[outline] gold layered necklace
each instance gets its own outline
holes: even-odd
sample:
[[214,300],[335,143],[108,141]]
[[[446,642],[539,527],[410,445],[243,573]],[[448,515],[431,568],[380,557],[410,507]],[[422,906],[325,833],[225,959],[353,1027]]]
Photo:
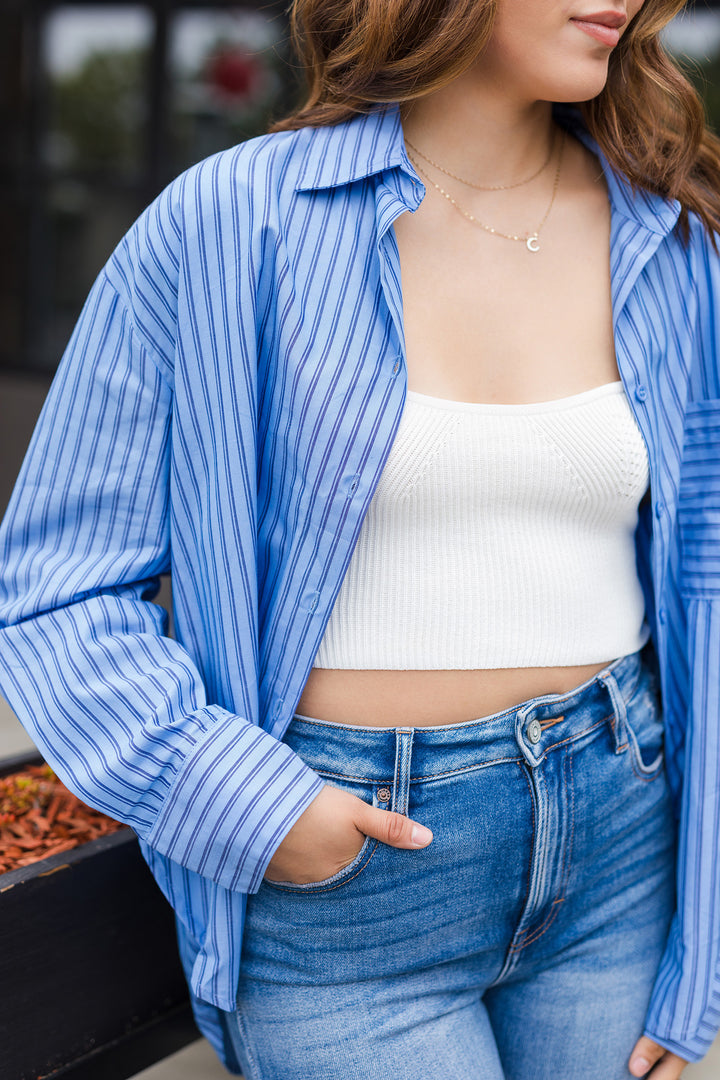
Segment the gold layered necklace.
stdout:
[[538,170],[527,178],[512,184],[504,185],[483,185],[464,179],[453,173],[425,155],[406,138],[405,142],[413,151],[436,169],[472,188],[488,191],[508,190],[523,186],[535,179],[545,170],[550,163],[555,145],[555,137],[553,137],[547,157]]
[[[533,232],[522,235],[509,234],[482,222],[459,205],[453,197],[432,179],[429,175],[409,153],[408,156],[419,173],[427,179],[463,216],[488,233],[510,240],[524,242],[528,250],[534,253],[540,250],[539,235],[550,213],[556,197],[560,175],[566,134],[562,131],[552,192],[549,204],[542,219]],[[484,186],[462,179],[431,160],[405,140],[407,145],[432,165],[454,178],[467,185],[482,190],[509,190],[529,183],[543,172],[552,157],[553,145],[547,159],[531,177],[509,185]]]

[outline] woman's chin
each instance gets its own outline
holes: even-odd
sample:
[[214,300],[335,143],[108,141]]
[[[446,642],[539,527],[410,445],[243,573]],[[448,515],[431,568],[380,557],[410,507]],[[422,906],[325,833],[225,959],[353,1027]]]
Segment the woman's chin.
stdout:
[[572,74],[566,70],[563,79],[554,78],[547,88],[549,93],[542,95],[542,99],[559,102],[579,102],[591,100],[599,95],[606,85],[608,74],[607,63],[595,65],[592,71],[587,71],[587,65],[582,65],[586,70]]

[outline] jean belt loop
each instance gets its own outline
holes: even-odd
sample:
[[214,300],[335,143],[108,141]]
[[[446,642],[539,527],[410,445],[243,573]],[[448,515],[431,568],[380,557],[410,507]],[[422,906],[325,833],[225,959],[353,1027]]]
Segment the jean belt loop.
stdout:
[[625,701],[616,678],[612,671],[603,671],[597,677],[599,682],[605,686],[610,696],[613,712],[611,719],[616,754],[621,753],[627,745],[627,718]]
[[391,810],[406,816],[408,812],[408,806],[410,779],[410,770],[414,729],[396,729],[396,744],[395,767]]

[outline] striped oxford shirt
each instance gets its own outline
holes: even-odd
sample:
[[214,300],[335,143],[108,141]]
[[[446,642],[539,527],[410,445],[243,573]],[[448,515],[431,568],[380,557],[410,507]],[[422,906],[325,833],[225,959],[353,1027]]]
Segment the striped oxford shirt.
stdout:
[[[391,224],[400,213],[417,210],[426,190],[406,155],[398,106],[394,103],[334,126],[263,135],[202,161],[172,182],[128,231],[92,287],[45,403],[0,531],[0,689],[52,767],[83,801],[133,827],[152,873],[176,912],[180,945],[198,1024],[231,1072],[240,1072],[223,1027],[223,1011],[234,1009],[246,895],[257,891],[270,858],[287,831],[321,788],[321,780],[281,740],[296,707],[402,414],[407,386],[398,252]],[[612,206],[611,259],[615,341],[619,370],[650,456],[650,496],[641,503],[637,535],[638,568],[659,663],[666,732],[666,764],[679,826],[677,909],[648,1010],[645,1034],[690,1060],[702,1058],[720,1027],[720,317],[720,261],[695,218],[688,248],[677,236],[678,203],[632,190],[611,168],[570,107],[556,110],[602,161]],[[167,614],[153,602],[160,575],[172,572],[175,638],[169,638]]]

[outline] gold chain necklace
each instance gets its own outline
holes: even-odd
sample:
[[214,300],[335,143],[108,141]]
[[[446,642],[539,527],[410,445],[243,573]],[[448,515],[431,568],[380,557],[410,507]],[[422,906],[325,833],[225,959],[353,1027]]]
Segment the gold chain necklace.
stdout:
[[465,217],[479,227],[492,234],[511,240],[524,242],[529,251],[534,253],[540,250],[539,234],[547,219],[554,203],[559,182],[565,138],[564,131],[561,140],[551,199],[547,209],[540,223],[532,233],[524,235],[508,234],[481,222],[473,215],[462,208],[451,196],[430,177],[409,154],[410,159],[417,170],[430,181],[437,190]]
[[491,191],[508,190],[523,186],[535,179],[546,169],[550,162],[554,151],[556,138],[554,133],[547,158],[538,170],[529,177],[516,183],[508,185],[497,185],[485,186],[464,179],[453,173],[425,155],[405,137],[406,146],[410,147],[414,152],[438,170],[468,186],[480,190]]

